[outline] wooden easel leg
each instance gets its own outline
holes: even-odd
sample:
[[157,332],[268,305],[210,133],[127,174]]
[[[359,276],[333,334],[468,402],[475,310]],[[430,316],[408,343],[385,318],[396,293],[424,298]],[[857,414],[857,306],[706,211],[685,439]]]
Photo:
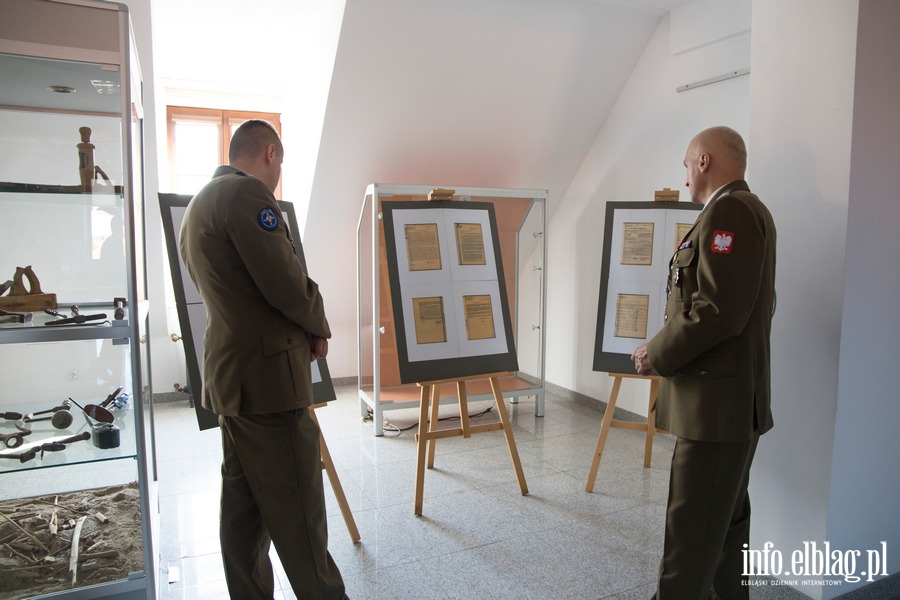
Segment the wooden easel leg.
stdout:
[[622,379],[621,377],[615,376],[614,380],[605,414],[602,421],[601,428],[591,467],[585,490],[592,493],[596,479],[607,436],[613,419],[613,416]]
[[459,403],[460,417],[463,438],[467,438],[471,437],[466,390],[464,381],[457,381],[457,391]]
[[[428,425],[428,431],[436,431],[438,428],[440,399],[440,385],[433,385],[431,395],[431,418]],[[436,439],[433,438],[428,440],[428,444],[427,469],[433,468],[434,464],[436,444]]]
[[[324,438],[320,432],[320,450],[322,467],[325,471],[331,484],[334,493],[352,541],[356,544],[360,539],[360,535],[342,487]],[[309,412],[312,419],[318,427],[319,424],[314,410],[310,410]]]
[[653,439],[656,433],[654,404],[658,395],[659,387],[659,380],[655,379],[651,381],[649,397],[647,424],[647,431],[645,445],[644,467],[649,468],[651,464]]
[[422,385],[420,399],[420,413],[417,440],[417,461],[415,491],[414,514],[421,517],[423,506],[424,478],[424,474],[426,462],[426,450],[428,441],[428,405],[433,386],[429,385]]
[[499,384],[498,377],[490,377],[490,381],[497,407],[498,413],[505,435],[510,456],[512,460],[520,491],[523,496],[528,494],[528,489],[524,474],[511,427],[509,417],[506,410]]

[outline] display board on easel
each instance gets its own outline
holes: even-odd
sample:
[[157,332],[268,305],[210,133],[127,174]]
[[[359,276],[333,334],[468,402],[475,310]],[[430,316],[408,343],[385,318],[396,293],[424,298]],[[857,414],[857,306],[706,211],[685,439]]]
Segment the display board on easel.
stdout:
[[[202,387],[203,342],[206,325],[206,313],[199,292],[185,269],[178,250],[178,238],[186,209],[192,195],[159,193],[161,212],[175,297],[191,392],[196,401],[194,403],[200,430],[218,427],[218,418],[214,413],[201,406]],[[317,404],[333,400],[336,396],[325,358],[321,358],[311,364],[313,388],[313,402]],[[293,203],[279,201],[278,204],[293,239],[296,253],[304,270],[307,268],[294,210]]]
[[497,372],[516,371],[518,367],[493,204],[438,200],[422,202],[382,202],[385,241],[401,383],[410,383],[459,378]]
[[677,246],[693,225],[703,205],[673,202],[608,202],[606,208],[603,253],[593,365],[593,370],[612,373],[634,373],[634,365],[630,357],[635,348],[651,339],[663,326],[669,261]]

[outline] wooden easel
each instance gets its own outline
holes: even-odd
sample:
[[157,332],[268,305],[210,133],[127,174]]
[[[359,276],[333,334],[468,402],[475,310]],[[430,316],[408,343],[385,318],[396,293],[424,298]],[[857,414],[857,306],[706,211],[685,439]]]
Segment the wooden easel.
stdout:
[[[658,394],[660,376],[645,376],[634,374],[608,373],[614,380],[607,407],[602,422],[599,436],[585,490],[592,493],[609,429],[613,427],[642,431],[646,432],[644,463],[644,468],[649,467],[651,462],[653,437],[659,431],[655,425],[655,412],[654,405]],[[649,380],[651,384],[649,396],[647,424],[616,420],[612,420],[621,384],[623,378]]]
[[[323,436],[320,432],[320,443],[321,465],[328,477],[352,541],[356,543],[360,541],[360,535],[348,503],[344,493],[332,459],[329,452]],[[310,410],[309,413],[313,421],[319,426],[318,420],[315,414],[315,410]],[[309,407],[314,409],[326,406],[326,403],[319,403]]]
[[[417,464],[414,513],[418,516],[422,514],[426,452],[427,447],[427,468],[433,468],[434,462],[436,439],[461,435],[465,438],[470,438],[470,434],[503,429],[521,493],[527,496],[528,490],[508,416],[498,382],[499,373],[418,383],[421,388],[419,425],[416,437],[417,443]],[[497,409],[500,422],[471,426],[469,420],[465,382],[469,380],[489,378]],[[440,386],[447,383],[456,383],[459,403],[461,427],[441,430],[437,430],[440,399]],[[429,400],[431,404],[431,419],[429,424],[428,413]]]

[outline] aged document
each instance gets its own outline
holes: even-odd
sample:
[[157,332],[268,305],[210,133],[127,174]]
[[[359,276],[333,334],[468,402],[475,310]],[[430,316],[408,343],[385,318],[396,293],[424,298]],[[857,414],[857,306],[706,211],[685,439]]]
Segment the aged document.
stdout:
[[652,265],[652,260],[654,223],[650,222],[646,223],[633,223],[625,222],[623,225],[623,240],[621,265]]
[[447,341],[445,317],[442,296],[432,297],[412,298],[416,336],[417,344],[443,343]]
[[481,223],[456,223],[455,226],[459,265],[485,265],[486,261],[484,244]]
[[617,299],[614,336],[624,338],[646,339],[649,309],[649,295],[623,294],[618,294]]
[[495,332],[491,300],[491,295],[468,295],[463,297],[467,337],[468,340],[488,339],[492,339],[496,337]]
[[437,223],[427,223],[425,224],[406,224],[404,228],[407,250],[409,271],[442,270],[438,230]]
[[676,251],[684,237],[690,230],[693,226],[693,224],[680,223],[676,223],[675,247]]

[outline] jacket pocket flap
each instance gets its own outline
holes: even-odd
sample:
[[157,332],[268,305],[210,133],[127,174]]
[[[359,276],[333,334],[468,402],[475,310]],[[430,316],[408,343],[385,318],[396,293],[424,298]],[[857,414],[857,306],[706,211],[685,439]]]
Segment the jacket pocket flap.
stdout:
[[288,350],[300,346],[304,342],[303,338],[306,334],[301,332],[286,330],[284,331],[274,331],[263,334],[262,339],[263,355],[268,357]]
[[736,375],[736,366],[733,353],[706,353],[679,369],[677,372],[683,375],[707,378],[712,379],[726,377],[732,377]]
[[696,254],[696,248],[692,246],[680,249],[676,253],[673,262],[673,266],[680,267],[685,267],[689,265],[694,261]]

